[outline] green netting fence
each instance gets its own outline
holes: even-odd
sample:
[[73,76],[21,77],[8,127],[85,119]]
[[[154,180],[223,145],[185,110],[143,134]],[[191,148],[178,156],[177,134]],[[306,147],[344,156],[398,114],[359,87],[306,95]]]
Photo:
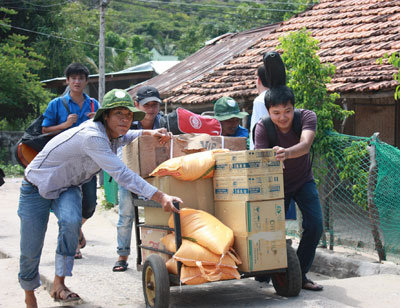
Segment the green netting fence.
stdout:
[[[321,245],[333,250],[335,246],[343,246],[375,255],[380,260],[387,260],[400,264],[400,150],[379,140],[377,134],[369,138],[353,136],[335,133],[328,133],[325,138],[330,138],[330,148],[325,150],[329,153],[328,158],[320,159],[314,156],[313,170],[319,185],[319,190],[324,219],[324,233],[321,240]],[[298,236],[301,232],[300,223],[291,221],[287,225],[287,233]]]

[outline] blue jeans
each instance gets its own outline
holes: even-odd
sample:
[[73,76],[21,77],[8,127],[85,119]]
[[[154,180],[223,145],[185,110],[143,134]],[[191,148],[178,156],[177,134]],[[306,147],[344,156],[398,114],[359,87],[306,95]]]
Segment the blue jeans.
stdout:
[[131,239],[133,223],[135,217],[134,210],[133,201],[133,197],[132,193],[121,186],[119,186],[119,219],[117,225],[117,241],[118,245],[117,250],[118,255],[123,256],[129,256],[130,254]]
[[90,181],[82,185],[82,217],[86,219],[88,219],[93,216],[97,203],[97,177],[95,174]]
[[285,193],[285,213],[288,209],[292,197],[296,202],[302,214],[303,219],[302,224],[303,232],[297,252],[302,272],[303,282],[306,278],[306,275],[311,267],[315,256],[316,249],[322,234],[323,227],[322,212],[317,189],[314,180],[306,183],[296,191],[292,193]]
[[57,245],[55,263],[55,274],[61,277],[72,276],[72,270],[74,262],[75,251],[78,244],[82,217],[82,199],[80,187],[71,187],[59,195],[59,198],[50,200],[40,196],[37,187],[23,180],[21,186],[18,213],[21,221],[20,230],[21,237],[20,244],[20,265],[19,280],[21,287],[25,290],[33,290],[40,286],[39,266],[41,254],[48,222],[50,210],[51,209],[58,219],[58,224],[59,228]]

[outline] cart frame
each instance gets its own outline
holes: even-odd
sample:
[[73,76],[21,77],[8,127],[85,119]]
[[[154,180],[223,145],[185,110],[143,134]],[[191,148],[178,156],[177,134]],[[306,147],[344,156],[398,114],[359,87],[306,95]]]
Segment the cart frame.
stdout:
[[[302,280],[299,262],[293,248],[287,245],[288,259],[288,267],[269,270],[252,272],[243,272],[239,271],[241,279],[252,277],[260,277],[271,276],[274,287],[278,294],[284,296],[297,296],[301,289],[301,280]],[[142,249],[145,249],[165,254],[172,256],[174,254],[168,251],[143,245],[140,236],[140,228],[143,227],[159,230],[166,230],[175,232],[176,250],[180,248],[182,241],[180,215],[177,213],[173,213],[174,217],[174,229],[167,226],[147,225],[139,220],[139,207],[150,207],[161,208],[161,205],[155,201],[139,199],[134,195],[133,203],[135,216],[134,221],[137,257],[136,260],[136,267],[138,271],[142,271],[146,264],[142,264]],[[178,286],[181,284],[180,279],[180,275],[182,263],[178,261],[177,264],[178,268],[177,275],[168,273],[169,281],[169,286]],[[144,293],[147,307],[169,307],[164,305],[150,305],[149,306],[145,289],[146,285],[145,280],[143,283]],[[179,210],[179,203],[174,203],[175,207]],[[161,260],[162,260],[160,256],[156,256]],[[146,259],[149,259],[151,255]],[[145,275],[143,274],[143,280]]]

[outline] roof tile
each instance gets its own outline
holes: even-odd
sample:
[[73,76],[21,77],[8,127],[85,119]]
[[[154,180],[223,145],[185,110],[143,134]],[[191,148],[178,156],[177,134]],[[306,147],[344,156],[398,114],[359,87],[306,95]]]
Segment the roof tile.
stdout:
[[[183,104],[202,104],[214,101],[221,95],[229,95],[239,100],[255,96],[254,74],[258,65],[262,64],[262,56],[265,52],[277,48],[279,37],[303,28],[307,28],[314,38],[318,39],[320,48],[318,52],[321,62],[334,64],[336,68],[336,73],[327,87],[329,91],[348,92],[367,92],[383,90],[393,90],[398,83],[393,79],[393,73],[397,71],[393,66],[386,64],[380,65],[375,61],[387,53],[400,52],[400,1],[376,0],[323,0],[308,10],[280,24],[270,28],[259,35],[247,34],[247,41],[241,33],[236,39],[240,42],[247,42],[247,46],[234,53],[231,49],[234,43],[224,42],[224,52],[232,52],[231,56],[216,60],[225,55],[219,51],[217,43],[208,50],[210,59],[209,66],[202,73],[195,76],[181,76],[180,81],[170,86],[167,92],[160,89],[165,101]],[[192,60],[196,63],[206,59],[195,55],[181,62]],[[168,80],[168,71],[155,78],[165,75]],[[227,41],[235,39],[232,37],[226,37]],[[195,77],[195,82],[191,82],[191,77]]]

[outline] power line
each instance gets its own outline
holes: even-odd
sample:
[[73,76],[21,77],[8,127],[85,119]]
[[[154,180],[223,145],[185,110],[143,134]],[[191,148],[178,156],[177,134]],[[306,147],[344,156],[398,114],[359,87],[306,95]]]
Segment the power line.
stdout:
[[262,4],[278,4],[291,5],[295,5],[299,6],[304,5],[312,5],[317,3],[319,2],[312,2],[304,4],[303,3],[295,2],[282,2],[268,1],[257,1],[257,2],[250,0],[238,0],[236,1],[243,2],[255,3]]
[[[168,5],[174,5],[174,6],[182,4],[188,6],[193,6],[205,8],[211,8],[218,7],[224,9],[231,9],[233,8],[238,10],[239,6],[214,5],[199,4],[191,3],[169,2],[154,1],[138,0],[134,0],[143,3],[134,3],[122,0],[113,0],[116,2],[127,4],[135,6],[148,7],[155,8],[150,3],[156,3]],[[58,12],[60,11],[49,10],[43,9],[51,6],[39,6],[34,8],[30,7],[16,7],[8,6],[7,8],[18,10],[32,10],[32,9],[40,11],[49,12]],[[247,8],[254,11],[275,12],[295,12],[296,10],[277,9],[267,8],[263,8],[249,7]],[[218,14],[218,12],[212,11],[208,11],[211,13]],[[282,2],[274,2],[270,4],[278,4]],[[235,15],[232,13],[226,13],[224,14]],[[295,5],[302,5],[300,4],[292,3]],[[200,12],[193,12],[196,13],[202,13]],[[64,2],[67,3],[69,2]]]
[[[230,9],[236,9],[240,7],[236,6],[227,5],[213,4],[205,4],[193,3],[177,2],[169,1],[171,2],[166,2],[154,0],[134,0],[138,2],[151,3],[167,5],[182,5],[196,7],[210,7],[214,8],[216,7]],[[248,7],[249,10],[270,11],[291,12],[295,12],[295,10],[276,9],[266,8],[260,8]],[[122,0],[114,0],[114,1],[122,3],[134,5],[139,5],[136,3],[134,3]]]
[[[146,3],[132,3],[121,0],[118,1],[121,3],[130,4],[130,5],[143,7],[146,8],[152,7],[149,5],[144,4]],[[132,15],[116,14],[111,14],[107,12],[106,15],[108,17],[119,17],[132,18]],[[225,12],[224,15],[228,15],[241,18],[243,19],[243,15],[233,13],[229,12]],[[32,10],[32,8],[22,7],[9,7],[7,8],[18,10]],[[51,12],[57,13],[60,11],[48,10],[44,9],[34,8],[34,10],[48,12],[52,13]],[[97,15],[100,14],[96,11],[93,12],[89,11],[81,11],[81,14],[95,14]],[[264,19],[264,17],[257,17],[253,16],[250,18],[244,20],[251,20]],[[193,15],[194,14],[198,15],[206,12],[194,11],[190,11],[189,13]],[[222,13],[215,11],[207,11],[207,14],[211,14],[216,15]],[[138,19],[145,20],[142,16]],[[68,14],[65,12],[60,12],[63,14]],[[152,19],[150,16],[148,19]]]
[[[97,47],[100,45],[91,43],[81,41],[74,39],[66,38],[61,36],[49,34],[41,32],[31,30],[18,27],[9,25],[7,24],[0,23],[0,27],[1,26],[7,27],[23,31],[32,33],[49,37],[51,37],[64,40],[87,45]],[[125,51],[123,52],[130,51],[126,49],[122,49],[111,47],[107,47],[107,46],[104,48],[115,49],[113,50]]]
[[22,0],[22,4],[23,3],[29,4],[33,6],[46,8],[49,7],[53,7],[63,5],[67,3],[69,3],[72,1],[66,1],[59,3],[47,5],[42,5],[36,4],[31,1]]

